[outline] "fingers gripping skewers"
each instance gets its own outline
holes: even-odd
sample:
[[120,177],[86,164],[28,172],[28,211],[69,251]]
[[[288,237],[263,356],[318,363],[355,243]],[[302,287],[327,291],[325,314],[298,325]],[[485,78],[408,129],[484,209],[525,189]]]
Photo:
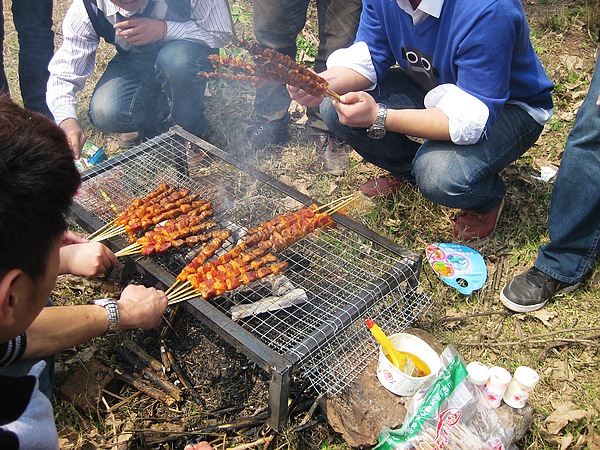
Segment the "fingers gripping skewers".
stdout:
[[[199,296],[208,299],[271,274],[278,274],[287,268],[287,262],[277,262],[277,253],[319,228],[333,225],[330,214],[339,210],[356,199],[352,195],[319,208],[315,205],[293,213],[281,215],[248,231],[246,237],[232,249],[209,262],[203,255],[204,248],[198,257],[182,270],[175,282],[166,292],[171,304],[191,299]],[[320,209],[328,209],[321,213]]]
[[208,55],[215,70],[213,73],[199,72],[196,76],[214,79],[244,80],[257,84],[263,82],[275,82],[284,83],[299,88],[316,97],[327,96],[339,101],[339,95],[330,89],[326,80],[314,72],[297,63],[290,57],[269,49],[262,49],[257,43],[243,42],[239,45],[249,51],[253,62],[249,63],[239,58],[226,58],[219,55]]

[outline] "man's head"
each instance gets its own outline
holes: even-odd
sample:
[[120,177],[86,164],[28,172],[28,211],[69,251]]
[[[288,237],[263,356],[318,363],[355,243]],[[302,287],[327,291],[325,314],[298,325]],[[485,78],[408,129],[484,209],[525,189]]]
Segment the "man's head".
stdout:
[[5,341],[25,331],[44,305],[50,293],[58,272],[58,256],[63,234],[67,228],[66,216],[80,182],[65,135],[55,124],[43,116],[23,109],[5,95],[0,95],[0,343]]

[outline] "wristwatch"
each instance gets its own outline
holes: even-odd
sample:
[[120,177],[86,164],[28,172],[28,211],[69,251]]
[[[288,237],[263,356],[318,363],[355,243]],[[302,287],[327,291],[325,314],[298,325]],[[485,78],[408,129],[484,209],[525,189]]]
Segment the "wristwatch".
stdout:
[[376,119],[372,126],[368,129],[367,134],[370,138],[375,139],[380,139],[384,137],[386,133],[385,127],[385,123],[387,114],[387,108],[386,104],[378,103],[379,108]]
[[108,316],[108,328],[106,333],[112,333],[118,331],[119,327],[120,318],[117,301],[113,299],[103,298],[105,299],[97,299],[90,302],[95,305],[102,306],[106,309]]

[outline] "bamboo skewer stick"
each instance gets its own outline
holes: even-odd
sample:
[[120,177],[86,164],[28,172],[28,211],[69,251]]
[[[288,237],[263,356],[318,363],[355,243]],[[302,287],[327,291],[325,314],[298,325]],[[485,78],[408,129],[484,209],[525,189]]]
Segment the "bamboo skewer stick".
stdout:
[[341,102],[340,95],[335,92],[329,88],[327,88],[326,91],[326,96],[331,98],[339,102]]
[[115,253],[117,257],[130,255],[140,253],[142,249],[142,245],[136,242],[122,249]]
[[175,290],[175,286],[179,283],[176,281],[166,292],[167,295],[170,291],[172,294],[172,295],[176,295],[176,294],[190,285],[190,281],[188,280],[186,280],[183,284],[176,289]]
[[105,231],[108,228],[112,226],[116,220],[117,219],[113,219],[113,220],[107,223],[103,226],[98,229],[87,236],[88,237],[85,238],[89,240]]
[[125,226],[121,225],[110,229],[106,232],[98,235],[91,239],[90,240],[90,241],[99,242],[106,239],[122,234],[125,230]]
[[165,292],[166,296],[167,295],[172,291],[179,285],[180,281],[178,280],[176,280]]
[[345,201],[351,198],[352,198],[356,197],[356,193],[354,193],[348,195],[332,201],[317,208],[316,209],[315,211],[319,211],[325,208],[331,207],[339,202]]
[[184,297],[178,298],[174,300],[169,300],[168,304],[169,306],[185,301],[198,297],[200,297],[200,294],[194,291],[194,293]]
[[327,214],[331,214],[335,213],[339,211],[343,208],[354,202],[356,200],[354,193],[353,196],[341,202],[333,207],[332,207],[326,211]]
[[196,292],[194,287],[190,286],[190,287],[177,293],[176,295],[170,295],[168,296],[169,302],[176,300],[183,297],[186,297],[191,294]]
[[168,296],[170,300],[171,299],[172,299],[187,295],[192,292],[194,291],[194,287],[190,286],[187,287],[187,288],[179,290],[179,291],[175,293]]

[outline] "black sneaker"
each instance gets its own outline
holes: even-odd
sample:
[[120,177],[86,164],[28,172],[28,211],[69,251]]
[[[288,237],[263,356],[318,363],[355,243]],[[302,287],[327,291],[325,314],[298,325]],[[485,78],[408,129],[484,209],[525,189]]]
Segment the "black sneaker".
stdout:
[[286,122],[270,122],[263,120],[255,120],[245,131],[225,148],[225,151],[241,159],[247,156],[252,152],[258,150],[263,150],[269,144],[277,145],[289,140],[290,136]]
[[571,291],[577,288],[580,283],[570,284],[561,282],[547,275],[535,267],[533,267],[526,272],[515,277],[506,284],[501,292],[500,297],[501,302],[509,309],[515,312],[531,312],[543,308],[553,296],[560,291]]

